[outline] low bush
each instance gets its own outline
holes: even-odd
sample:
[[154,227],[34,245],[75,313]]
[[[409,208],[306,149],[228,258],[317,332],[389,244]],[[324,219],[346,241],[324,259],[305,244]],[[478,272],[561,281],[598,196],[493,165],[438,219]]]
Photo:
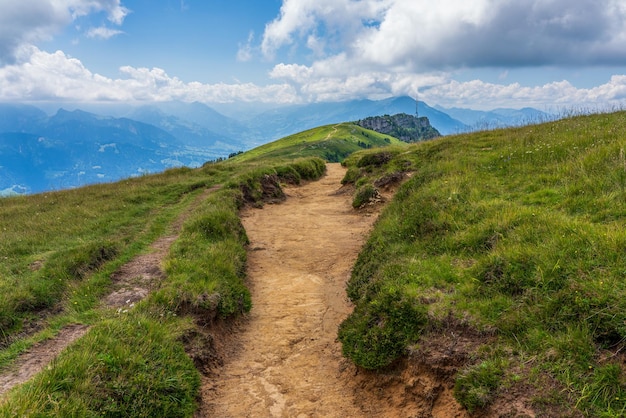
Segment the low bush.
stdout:
[[420,334],[426,321],[426,310],[416,301],[406,297],[402,292],[392,287],[381,290],[372,299],[358,304],[355,310],[340,326],[338,335],[342,345],[343,354],[360,366],[367,369],[376,369],[387,366],[403,354],[408,343],[416,340]]
[[343,185],[350,184],[354,184],[361,178],[362,174],[361,169],[360,169],[356,167],[349,167],[341,182]]
[[325,173],[326,169],[326,165],[325,161],[320,158],[310,158],[304,159],[297,160],[289,165],[294,168],[295,171],[299,173],[300,177],[305,180],[314,180],[318,179]]
[[298,185],[301,183],[302,177],[300,173],[291,165],[282,165],[275,168],[277,174],[280,180],[284,182],[289,184]]
[[497,390],[504,375],[504,369],[505,365],[502,359],[489,359],[468,367],[459,372],[455,383],[454,392],[456,398],[471,412],[488,405],[495,398]]
[[376,167],[380,167],[387,163],[392,159],[393,155],[392,153],[385,151],[374,152],[366,153],[360,158],[356,164],[357,167],[361,168],[371,166]]
[[352,206],[355,208],[360,208],[364,206],[372,201],[379,196],[378,190],[371,184],[367,183],[357,189],[353,199]]
[[180,237],[171,249],[165,264],[165,269],[168,277],[165,284],[153,297],[158,303],[179,314],[192,313],[203,317],[203,321],[210,322],[218,315],[224,317],[247,312],[251,307],[249,290],[244,286],[246,253],[244,246],[248,243],[248,239],[237,213],[241,192],[234,189],[226,189],[213,193],[185,223]]

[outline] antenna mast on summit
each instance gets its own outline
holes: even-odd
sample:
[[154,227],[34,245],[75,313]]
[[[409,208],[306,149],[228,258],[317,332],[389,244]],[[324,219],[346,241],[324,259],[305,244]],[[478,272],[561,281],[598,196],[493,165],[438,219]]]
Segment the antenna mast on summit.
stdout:
[[415,114],[416,118],[419,118],[419,112],[418,108],[419,104],[419,90],[417,86],[416,88],[416,109]]

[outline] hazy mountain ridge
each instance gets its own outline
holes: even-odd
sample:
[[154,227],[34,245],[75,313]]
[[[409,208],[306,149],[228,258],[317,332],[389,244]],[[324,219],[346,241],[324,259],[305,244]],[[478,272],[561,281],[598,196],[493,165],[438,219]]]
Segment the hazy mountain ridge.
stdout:
[[197,166],[203,163],[209,156],[197,151],[200,155],[196,155],[174,136],[152,125],[125,118],[105,117],[78,110],[72,111],[61,109],[54,115],[25,123],[16,117],[14,124],[6,122],[4,128],[10,131],[0,132],[0,189],[6,193],[17,192],[33,193],[48,190],[74,187],[85,184],[114,180],[150,172],[159,172],[169,167],[186,165]]
[[[276,139],[304,130],[328,124],[359,120],[374,116],[390,115],[402,113],[411,114],[416,114],[416,104],[414,99],[405,96],[376,101],[364,99],[345,102],[329,103],[320,103],[292,106],[270,110],[262,113],[250,120],[249,124],[254,126]],[[465,131],[469,128],[465,124],[434,108],[429,106],[423,102],[419,102],[418,115],[425,116],[430,120],[431,125],[444,135]]]
[[445,108],[437,106],[435,108],[449,115],[453,118],[460,121],[468,126],[469,130],[475,130],[492,129],[504,127],[517,126],[543,122],[553,120],[554,116],[545,112],[532,108],[512,109],[502,108],[494,109],[490,111],[483,111],[460,108]]
[[[243,106],[240,113],[232,104],[228,117],[203,103],[164,102],[141,106],[133,106],[126,104],[65,104],[59,109],[48,103],[45,108],[26,104],[0,104],[0,193],[33,193],[48,190],[75,187],[95,182],[112,181],[148,172],[158,172],[173,166],[198,166],[209,160],[223,158],[236,151],[245,150],[309,129],[324,125],[364,119],[368,117],[404,113],[411,115],[416,113],[416,101],[409,97],[396,97],[383,100],[355,100],[346,102],[283,106],[267,110],[267,107]],[[438,109],[419,101],[418,115],[427,117],[434,128],[444,135],[468,131],[477,118],[486,113],[457,109],[450,110],[464,119],[465,123]],[[512,123],[512,115],[529,110],[496,110],[501,126]]]

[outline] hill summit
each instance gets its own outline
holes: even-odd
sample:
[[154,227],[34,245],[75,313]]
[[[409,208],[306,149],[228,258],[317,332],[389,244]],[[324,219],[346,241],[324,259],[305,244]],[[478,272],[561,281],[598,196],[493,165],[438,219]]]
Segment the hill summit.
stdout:
[[369,117],[355,122],[360,126],[384,134],[393,136],[405,142],[417,142],[442,136],[430,123],[428,117],[418,117],[404,113],[400,113],[392,116],[388,115]]

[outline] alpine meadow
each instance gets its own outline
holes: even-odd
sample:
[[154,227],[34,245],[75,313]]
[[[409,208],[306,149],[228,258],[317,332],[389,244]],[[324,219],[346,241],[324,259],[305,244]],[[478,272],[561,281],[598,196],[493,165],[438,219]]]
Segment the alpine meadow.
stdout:
[[[335,194],[349,194],[351,213],[376,217],[339,298],[349,298],[354,308],[335,330],[345,360],[339,377],[354,380],[369,405],[356,405],[365,417],[383,403],[401,417],[410,408],[412,416],[465,416],[622,417],[626,409],[626,112],[573,115],[553,122],[445,136],[410,144],[348,122],[318,127],[197,168],[177,168],[116,182],[0,200],[0,416],[201,417],[203,394],[235,352],[256,347],[236,347],[237,338],[256,312],[247,270],[250,252],[262,254],[265,249],[251,244],[240,215],[247,209],[269,210],[325,176],[327,164],[340,162],[346,173]],[[18,379],[29,354],[62,339],[69,329],[82,330],[30,377]],[[170,236],[151,279],[142,280],[139,273],[120,279],[125,265],[156,250],[155,244]],[[287,346],[316,336],[294,336]],[[113,294],[120,295],[120,303],[111,302]]]

